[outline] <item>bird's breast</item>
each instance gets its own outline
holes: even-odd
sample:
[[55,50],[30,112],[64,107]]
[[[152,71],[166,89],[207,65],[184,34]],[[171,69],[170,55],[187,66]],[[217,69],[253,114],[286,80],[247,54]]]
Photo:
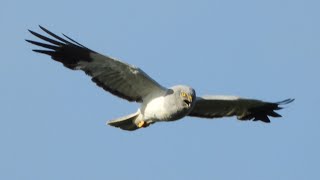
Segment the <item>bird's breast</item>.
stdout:
[[172,121],[177,120],[187,115],[188,114],[188,110],[183,108],[182,107],[178,102],[171,100],[167,97],[162,96],[151,99],[149,102],[143,103],[140,109],[143,116],[145,120],[158,121]]

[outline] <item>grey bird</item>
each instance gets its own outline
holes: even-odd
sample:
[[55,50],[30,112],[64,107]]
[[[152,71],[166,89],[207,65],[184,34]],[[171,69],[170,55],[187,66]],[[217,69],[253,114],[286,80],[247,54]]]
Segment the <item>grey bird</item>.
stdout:
[[274,111],[282,109],[281,105],[291,103],[295,99],[287,99],[283,101],[274,103],[253,99],[249,99],[233,96],[211,96],[197,97],[194,89],[188,86],[183,85],[179,85],[169,88],[163,87],[139,68],[113,58],[98,53],[86,47],[67,36],[63,34],[64,38],[60,37],[44,28],[40,26],[43,31],[49,35],[49,37],[40,34],[30,30],[29,32],[45,42],[40,42],[29,40],[25,40],[28,42],[43,48],[33,50],[33,51],[51,56],[53,60],[60,62],[66,67],[73,70],[82,70],[88,75],[92,77],[92,81],[105,90],[119,97],[129,101],[141,103],[140,107],[135,113],[113,120],[107,122],[108,125],[131,131],[145,127],[156,122],[165,122],[178,120],[186,116],[206,118],[218,118],[231,116],[235,116],[240,120],[246,120],[261,121],[266,123],[270,122],[269,117],[282,117]]

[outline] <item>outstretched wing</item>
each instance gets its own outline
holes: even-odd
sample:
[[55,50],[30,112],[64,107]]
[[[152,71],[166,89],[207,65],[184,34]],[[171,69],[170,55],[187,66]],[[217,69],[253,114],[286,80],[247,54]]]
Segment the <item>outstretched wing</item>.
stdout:
[[252,99],[246,99],[238,97],[232,96],[209,96],[197,98],[196,103],[194,108],[188,116],[193,116],[207,118],[217,118],[231,116],[236,116],[240,120],[250,120],[257,121],[259,120],[264,122],[269,123],[270,121],[268,116],[275,117],[282,117],[274,111],[282,109],[279,105],[284,105],[292,102],[295,99],[288,99],[280,102],[274,103],[266,102],[258,100]]
[[143,98],[152,92],[163,91],[166,89],[160,85],[139,68],[133,66],[115,59],[100,54],[91,50],[63,34],[66,39],[64,39],[56,35],[44,28],[40,26],[42,30],[52,37],[50,38],[29,30],[30,33],[44,41],[45,43],[29,40],[26,41],[35,45],[45,48],[44,50],[37,49],[32,51],[49,55],[54,60],[62,63],[66,67],[73,70],[83,70],[88,75],[92,77],[92,81],[105,90],[117,96],[130,101],[142,102]]

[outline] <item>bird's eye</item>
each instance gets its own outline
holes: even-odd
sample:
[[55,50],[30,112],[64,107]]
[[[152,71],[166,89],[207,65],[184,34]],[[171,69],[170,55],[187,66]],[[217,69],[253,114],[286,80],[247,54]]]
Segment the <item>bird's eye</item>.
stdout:
[[181,96],[184,97],[188,96],[187,95],[185,92],[181,92]]

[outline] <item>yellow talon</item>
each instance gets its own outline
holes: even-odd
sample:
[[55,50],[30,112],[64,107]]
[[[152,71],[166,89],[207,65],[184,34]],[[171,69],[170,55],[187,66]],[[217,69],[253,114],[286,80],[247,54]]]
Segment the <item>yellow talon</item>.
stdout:
[[140,128],[145,126],[146,125],[145,121],[140,121],[137,126]]

